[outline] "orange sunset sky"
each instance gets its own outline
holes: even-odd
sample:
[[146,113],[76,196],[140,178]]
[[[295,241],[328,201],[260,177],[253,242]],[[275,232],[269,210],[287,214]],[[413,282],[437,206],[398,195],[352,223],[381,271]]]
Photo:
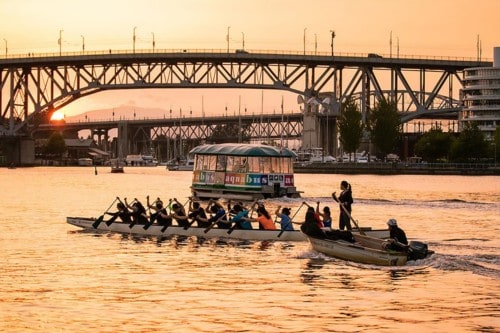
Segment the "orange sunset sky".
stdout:
[[[382,55],[390,53],[390,37],[392,31],[393,55],[398,44],[400,54],[405,55],[462,57],[477,58],[477,40],[479,35],[483,59],[492,59],[493,46],[500,46],[500,0],[313,0],[307,1],[285,0],[88,0],[0,0],[0,56],[31,53],[59,53],[58,38],[62,36],[62,52],[80,52],[85,41],[85,51],[109,50],[132,50],[134,26],[136,35],[136,49],[152,49],[153,35],[156,49],[202,49],[227,50],[226,36],[229,28],[229,45],[231,49],[243,48],[243,38],[247,51],[271,50],[301,52],[305,46],[307,52],[330,52],[330,31],[335,30],[335,54],[375,52]],[[231,111],[238,110],[240,98],[242,109],[247,108],[249,112],[261,113],[261,91],[247,90],[151,90],[137,90],[105,92],[83,98],[65,107],[62,111],[68,116],[97,109],[110,109],[124,105],[141,108],[156,108],[193,111],[193,115],[201,114],[202,100],[206,113],[222,113],[226,106]],[[298,111],[296,96],[285,92],[264,92],[264,111],[280,110],[283,97],[285,111]]]

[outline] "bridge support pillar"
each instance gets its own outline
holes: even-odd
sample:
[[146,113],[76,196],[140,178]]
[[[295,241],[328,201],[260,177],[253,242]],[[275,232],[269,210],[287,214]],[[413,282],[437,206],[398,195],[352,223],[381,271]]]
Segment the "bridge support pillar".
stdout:
[[7,166],[11,166],[24,165],[26,166],[35,164],[35,148],[34,141],[28,138],[14,137],[3,137],[0,141],[0,164]]

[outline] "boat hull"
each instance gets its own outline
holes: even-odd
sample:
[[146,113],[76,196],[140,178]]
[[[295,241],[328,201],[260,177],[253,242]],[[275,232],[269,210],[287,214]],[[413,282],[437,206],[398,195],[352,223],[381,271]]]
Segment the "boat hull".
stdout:
[[[154,224],[145,230],[143,224],[137,224],[130,228],[128,223],[115,222],[108,226],[103,220],[95,229],[92,224],[97,220],[95,218],[75,217],[67,217],[67,223],[81,228],[98,231],[111,232],[148,236],[165,237],[174,235],[187,236],[194,236],[206,238],[230,238],[246,240],[267,241],[307,241],[307,237],[300,231],[262,230],[257,229],[249,230],[234,229],[230,234],[227,229],[219,229],[215,227],[205,232],[207,228],[202,228],[193,226],[187,229],[177,226],[170,226],[164,230],[164,226]],[[386,230],[367,230],[363,232],[376,236],[385,237]]]
[[[344,260],[365,264],[369,264],[385,266],[401,266],[406,264],[407,260],[407,254],[402,252],[391,252],[376,248],[361,245],[356,238],[356,243],[351,243],[341,240],[317,239],[312,237],[308,237],[313,249],[314,250],[329,256]],[[381,242],[372,241],[381,245],[382,240],[377,240]]]
[[137,224],[130,228],[128,223],[115,222],[108,226],[103,222],[99,224],[97,228],[93,228],[92,224],[95,222],[95,218],[71,217],[67,217],[67,223],[79,227],[92,230],[149,236],[165,237],[174,235],[187,236],[194,236],[206,238],[230,238],[246,240],[267,241],[306,241],[307,239],[305,235],[299,231],[263,230],[247,230],[235,229],[228,233],[228,229],[219,229],[215,227],[205,232],[207,228],[193,227],[187,228],[176,226],[170,226],[164,230],[164,226],[153,224],[146,231],[143,224]]

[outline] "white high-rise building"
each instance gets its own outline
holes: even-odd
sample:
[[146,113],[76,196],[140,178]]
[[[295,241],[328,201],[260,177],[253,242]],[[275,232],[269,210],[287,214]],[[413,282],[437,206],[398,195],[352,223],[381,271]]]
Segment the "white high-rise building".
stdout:
[[469,68],[465,70],[464,81],[464,87],[462,92],[462,96],[464,105],[463,109],[459,116],[459,120],[460,128],[463,128],[464,124],[468,122],[475,122],[488,140],[493,138],[497,126],[500,126],[500,47],[494,47],[494,58],[493,67],[487,67]]

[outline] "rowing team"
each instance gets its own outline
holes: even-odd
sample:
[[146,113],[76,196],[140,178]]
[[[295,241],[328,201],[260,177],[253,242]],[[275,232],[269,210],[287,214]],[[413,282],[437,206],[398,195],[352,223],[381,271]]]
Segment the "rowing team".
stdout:
[[[207,228],[217,227],[223,229],[253,229],[252,222],[259,222],[259,229],[266,230],[277,230],[276,225],[279,217],[280,230],[294,231],[293,224],[303,224],[292,221],[304,204],[308,206],[310,211],[314,212],[314,208],[303,202],[291,218],[291,208],[282,208],[278,206],[275,212],[276,217],[273,219],[263,203],[258,201],[253,202],[248,208],[241,201],[234,204],[229,200],[226,208],[217,200],[210,199],[205,209],[200,203],[189,198],[183,205],[176,198],[169,199],[167,207],[159,197],[152,203],[148,195],[146,206],[136,199],[129,203],[126,198],[122,201],[118,196],[110,207],[117,201],[117,212],[111,212],[107,211],[104,213],[112,217],[105,223],[109,226],[117,219],[132,226],[136,224],[143,224],[145,230],[155,223],[162,226],[170,227],[175,219],[177,225],[186,229],[196,223],[198,227]],[[318,217],[324,215],[319,212],[319,202],[315,212]],[[189,202],[187,213],[185,206]],[[255,211],[258,217],[252,217]],[[330,217],[326,216],[325,222]]]

